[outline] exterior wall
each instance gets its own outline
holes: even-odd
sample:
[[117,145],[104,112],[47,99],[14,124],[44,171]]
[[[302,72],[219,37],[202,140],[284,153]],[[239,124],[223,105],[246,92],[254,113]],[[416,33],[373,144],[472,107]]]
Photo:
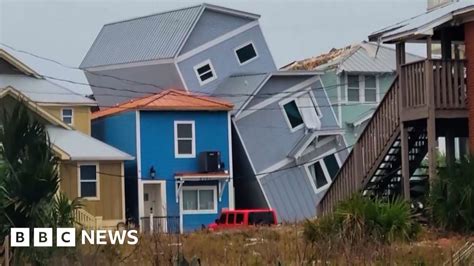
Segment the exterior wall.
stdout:
[[[122,191],[123,187],[123,178],[119,176],[122,175],[123,162],[108,162],[104,161],[99,163],[99,176],[100,200],[83,200],[85,210],[95,216],[101,216],[105,222],[113,223],[124,222],[123,204],[124,200]],[[60,189],[71,199],[78,198],[78,186],[79,182],[78,177],[78,162],[74,161],[62,162],[60,168],[60,174],[61,178]]]
[[[208,93],[212,93],[221,81],[233,74],[253,72],[257,73],[266,72],[271,72],[277,70],[272,57],[259,26],[256,26],[230,39],[220,43],[177,64],[181,72],[187,87],[190,91]],[[205,85],[201,86],[195,72],[193,67],[209,59],[211,60],[217,79]],[[258,55],[258,58],[244,65],[240,66],[234,51],[234,49],[250,41],[253,42]]]
[[[131,112],[126,112],[104,118],[96,119],[92,121],[92,136],[104,142],[137,158],[136,145],[136,116],[135,111]],[[126,216],[138,218],[137,193],[138,189],[137,184],[137,164],[136,160],[124,161],[125,185]]]
[[468,100],[469,120],[469,142],[471,154],[474,154],[474,93],[474,22],[469,22],[464,25],[464,30],[465,38],[464,36],[466,50],[467,68],[467,93],[469,101]]
[[44,111],[45,110],[60,120],[62,120],[61,113],[62,108],[69,108],[73,109],[73,127],[77,130],[87,135],[91,135],[91,106],[71,106],[73,107],[65,106],[43,106]]
[[[275,102],[263,107],[249,115],[238,119],[236,123],[241,137],[251,157],[250,159],[254,166],[257,173],[262,171],[286,158],[292,149],[305,134],[304,127],[292,132],[285,119],[285,115],[279,103],[280,101],[293,96],[293,94],[285,93],[282,95],[275,95]],[[332,110],[319,81],[316,81],[310,85],[323,115],[321,119],[322,126],[321,130],[339,129],[336,119]],[[278,88],[278,86],[269,86],[268,89],[263,89],[259,92],[263,95],[267,93],[276,93],[272,88]],[[263,97],[256,97],[257,100]],[[273,144],[278,142],[278,146]]]
[[[156,171],[156,179],[166,181],[166,190],[167,216],[176,216],[180,215],[180,205],[176,201],[176,189],[175,174],[181,172],[199,172],[199,153],[205,151],[221,151],[221,161],[225,164],[225,169],[229,170],[230,163],[229,158],[229,147],[228,116],[228,112],[202,112],[196,111],[190,112],[178,112],[140,111],[141,137],[141,152],[142,180],[151,180],[149,173],[149,169],[153,166]],[[175,158],[174,149],[174,121],[194,121],[195,125],[195,132],[196,158]],[[202,224],[206,225],[212,222],[216,219],[220,209],[229,207],[228,184],[222,195],[222,201],[218,203],[218,212],[209,214],[195,214],[183,215],[183,229],[187,231],[200,228]],[[217,182],[186,182],[185,186],[192,185],[209,186],[217,186]]]
[[218,12],[212,10],[206,9],[201,16],[199,20],[195,26],[192,33],[187,40],[181,51],[181,54],[185,53],[197,47],[222,35],[240,27],[254,20],[251,19],[235,16]]
[[[85,74],[100,108],[105,108],[135,98],[148,95],[151,93],[157,93],[164,89],[174,88],[177,89],[185,89],[182,83],[174,63],[148,65],[139,63],[136,65],[131,65],[125,68],[89,72],[85,72]],[[144,84],[151,84],[154,86],[148,85]],[[144,92],[142,94],[136,92]]]

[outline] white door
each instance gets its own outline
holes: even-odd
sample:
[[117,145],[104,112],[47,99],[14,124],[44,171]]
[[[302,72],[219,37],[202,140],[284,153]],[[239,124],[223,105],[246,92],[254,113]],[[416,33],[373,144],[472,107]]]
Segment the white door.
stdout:
[[143,196],[144,206],[144,226],[145,231],[150,231],[150,216],[153,212],[153,225],[154,231],[159,230],[164,230],[166,222],[165,218],[163,218],[164,214],[164,210],[165,206],[163,206],[163,202],[161,196],[161,184],[144,184],[144,192]]

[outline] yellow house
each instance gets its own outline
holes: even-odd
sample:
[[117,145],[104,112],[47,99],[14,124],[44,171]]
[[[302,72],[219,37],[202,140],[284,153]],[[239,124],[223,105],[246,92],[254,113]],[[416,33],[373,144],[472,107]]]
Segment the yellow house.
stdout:
[[10,108],[18,101],[25,103],[36,117],[45,125],[55,152],[60,160],[59,170],[61,179],[60,188],[70,199],[81,197],[86,207],[78,214],[82,222],[93,222],[102,227],[114,227],[120,223],[125,222],[124,173],[124,160],[133,160],[133,157],[90,136],[90,128],[91,108],[97,105],[95,101],[74,92],[49,80],[24,63],[0,46],[0,107]]

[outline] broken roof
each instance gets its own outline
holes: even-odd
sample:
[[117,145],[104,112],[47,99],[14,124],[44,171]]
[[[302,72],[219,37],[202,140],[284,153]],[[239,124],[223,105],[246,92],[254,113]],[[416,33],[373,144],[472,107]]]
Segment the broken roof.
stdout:
[[[336,69],[338,73],[345,71],[352,72],[388,73],[396,71],[395,50],[389,47],[376,45],[378,44],[363,41],[362,43],[350,45],[339,49],[334,48],[325,54],[295,62],[285,67],[285,69],[294,70],[319,70]],[[407,54],[407,62],[410,62],[422,59],[422,57],[411,54]]]
[[402,21],[398,23],[375,32],[369,36],[369,41],[378,41],[390,43],[403,40],[418,39],[428,36],[433,35],[433,29],[454,19],[468,12],[474,11],[474,0],[465,0],[438,7],[419,15]]

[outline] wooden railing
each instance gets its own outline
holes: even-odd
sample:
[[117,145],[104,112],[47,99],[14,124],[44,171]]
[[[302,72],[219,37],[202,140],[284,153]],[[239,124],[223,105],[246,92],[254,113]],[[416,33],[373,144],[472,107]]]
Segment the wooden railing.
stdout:
[[[467,107],[466,102],[465,60],[422,60],[402,65],[401,69],[404,81],[402,105],[405,108],[409,108],[426,107],[430,102],[434,103],[437,109],[462,109]],[[433,102],[429,99],[434,96]],[[428,72],[429,76],[425,76]]]
[[338,173],[334,179],[333,183],[321,201],[318,207],[318,215],[326,213],[332,210],[338,201],[345,199],[360,189],[362,185],[369,181],[368,178],[370,178],[385,155],[390,143],[394,141],[399,134],[400,130],[399,126],[400,122],[399,115],[399,96],[400,90],[398,76],[394,81],[365,129]]
[[89,229],[87,230],[103,228],[102,227],[102,217],[98,217],[94,216],[86,211],[82,209],[76,209],[74,212],[74,216],[77,224],[84,229]]

